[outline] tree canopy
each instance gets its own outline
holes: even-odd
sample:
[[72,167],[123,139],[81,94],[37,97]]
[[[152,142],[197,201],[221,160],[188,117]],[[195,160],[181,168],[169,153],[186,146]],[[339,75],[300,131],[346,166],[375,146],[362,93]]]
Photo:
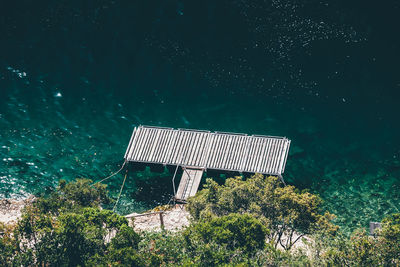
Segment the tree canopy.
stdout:
[[268,237],[270,241],[274,243],[275,247],[279,244],[286,249],[290,249],[300,238],[306,234],[310,234],[323,229],[333,235],[338,228],[329,222],[333,218],[331,214],[327,213],[322,214],[321,207],[322,200],[318,196],[305,191],[301,191],[292,186],[283,186],[281,182],[278,178],[273,176],[265,177],[261,174],[257,174],[244,181],[243,177],[228,178],[224,185],[219,185],[211,179],[207,179],[204,189],[200,191],[197,195],[189,199],[188,210],[195,220],[207,220],[216,216],[222,216],[232,213],[249,214],[260,220],[266,225],[269,230]]
[[[321,198],[306,191],[300,191],[292,186],[282,186],[277,178],[256,175],[248,179],[236,178],[227,179],[225,185],[219,185],[210,179],[199,193],[189,200],[188,208],[193,217],[191,224],[185,229],[175,232],[162,231],[158,232],[135,232],[126,218],[99,206],[113,201],[108,197],[106,186],[100,184],[93,186],[90,180],[81,179],[68,183],[61,181],[55,192],[46,197],[39,197],[32,203],[26,206],[16,226],[0,224],[0,266],[255,266],[400,266],[400,214],[393,214],[382,220],[382,228],[378,230],[374,236],[368,236],[364,228],[354,232],[349,238],[341,233],[330,221],[333,217],[329,214],[320,212]],[[312,240],[304,243],[306,251],[293,249],[293,244],[305,234]],[[285,250],[275,248],[279,242]]]

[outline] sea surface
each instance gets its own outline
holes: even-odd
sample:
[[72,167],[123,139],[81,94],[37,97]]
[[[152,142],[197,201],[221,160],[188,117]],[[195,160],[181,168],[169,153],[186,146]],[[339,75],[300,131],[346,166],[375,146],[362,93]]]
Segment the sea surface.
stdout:
[[[97,181],[120,169],[133,128],[141,124],[150,125],[285,136],[293,140],[284,176],[287,183],[320,195],[324,200],[323,208],[337,215],[335,222],[346,231],[368,226],[369,221],[378,221],[388,214],[400,211],[400,36],[398,32],[400,6],[397,1],[376,2],[368,1],[282,1],[176,1],[24,1],[8,2],[0,12],[0,197],[20,198],[30,194],[50,193],[57,186],[59,179],[72,180],[80,176]],[[170,173],[153,173],[147,169],[140,172],[130,173],[117,208],[121,214],[142,211],[168,202],[173,192]],[[124,172],[106,180],[111,194],[116,197],[121,186]]]

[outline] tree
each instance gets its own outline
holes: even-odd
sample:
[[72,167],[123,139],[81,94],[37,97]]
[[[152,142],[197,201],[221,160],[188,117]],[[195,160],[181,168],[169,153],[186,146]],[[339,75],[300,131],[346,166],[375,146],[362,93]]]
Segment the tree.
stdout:
[[15,240],[12,235],[12,227],[4,224],[0,222],[0,266],[9,266],[11,265],[13,261],[12,260],[14,256],[16,249],[16,244]]
[[112,201],[108,195],[107,186],[103,184],[97,183],[92,185],[92,180],[88,179],[76,179],[76,180],[68,183],[64,180],[60,180],[55,192],[53,192],[47,197],[40,197],[36,199],[35,205],[42,213],[52,213],[53,215],[57,215],[63,211],[76,211],[83,207],[98,207],[101,205],[106,205],[111,203]]
[[73,266],[82,265],[94,255],[105,255],[107,251],[107,245],[112,235],[116,235],[117,239],[112,243],[116,246],[124,244],[136,248],[139,241],[139,235],[127,229],[128,225],[127,219],[109,210],[101,209],[98,204],[109,201],[104,185],[91,186],[91,180],[79,179],[68,184],[62,181],[56,191],[48,198],[38,198],[33,204],[26,206],[13,234],[17,247],[17,259],[24,265],[42,265]]
[[382,257],[382,264],[387,265],[400,266],[400,213],[390,215],[382,220],[382,227],[377,233],[377,240],[379,244]]
[[330,223],[332,216],[328,213],[322,214],[320,206],[322,201],[318,196],[305,191],[300,191],[292,186],[283,186],[278,178],[273,176],[265,177],[259,173],[244,181],[241,177],[231,178],[227,179],[224,185],[220,185],[208,178],[204,189],[200,191],[194,197],[189,198],[188,209],[195,220],[208,220],[216,216],[222,216],[232,213],[249,214],[261,220],[270,230],[268,237],[274,244],[275,248],[279,243],[283,247],[288,250],[304,235],[323,230],[332,234],[338,229]]
[[219,245],[225,245],[227,249],[233,250],[238,249],[248,255],[254,255],[255,251],[265,248],[265,237],[268,231],[262,224],[260,221],[249,215],[230,214],[230,215],[214,218],[209,221],[195,223],[188,228],[183,234],[187,243],[188,247],[191,247],[198,243],[205,244],[214,242]]

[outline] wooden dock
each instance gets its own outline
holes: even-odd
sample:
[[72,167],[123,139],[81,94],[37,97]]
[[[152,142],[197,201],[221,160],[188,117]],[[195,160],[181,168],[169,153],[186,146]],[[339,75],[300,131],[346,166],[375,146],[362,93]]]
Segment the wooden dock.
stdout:
[[176,199],[181,201],[185,201],[190,197],[195,195],[198,189],[204,170],[200,169],[184,168],[182,177],[175,197]]
[[206,169],[210,169],[278,175],[283,174],[290,145],[290,140],[283,137],[252,135],[204,131],[143,126],[140,126],[134,129],[131,139],[125,154],[125,160],[134,162],[155,163],[167,165],[174,165]]
[[134,128],[125,156],[126,162],[138,162],[168,165],[172,165],[183,168],[184,172],[179,186],[175,196],[177,200],[186,201],[188,197],[195,195],[199,186],[203,171],[207,169],[253,173],[258,173],[281,176],[284,171],[290,145],[290,140],[284,137],[253,135],[219,132],[146,126],[140,126]]

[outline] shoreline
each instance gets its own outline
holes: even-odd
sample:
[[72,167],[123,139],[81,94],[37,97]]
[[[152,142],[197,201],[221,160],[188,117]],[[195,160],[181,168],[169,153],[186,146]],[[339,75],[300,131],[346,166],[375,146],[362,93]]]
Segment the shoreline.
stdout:
[[29,195],[28,197],[21,199],[6,198],[0,199],[0,223],[9,224],[15,224],[21,216],[22,214],[22,210],[26,205],[27,204],[32,203],[35,199],[34,195]]

